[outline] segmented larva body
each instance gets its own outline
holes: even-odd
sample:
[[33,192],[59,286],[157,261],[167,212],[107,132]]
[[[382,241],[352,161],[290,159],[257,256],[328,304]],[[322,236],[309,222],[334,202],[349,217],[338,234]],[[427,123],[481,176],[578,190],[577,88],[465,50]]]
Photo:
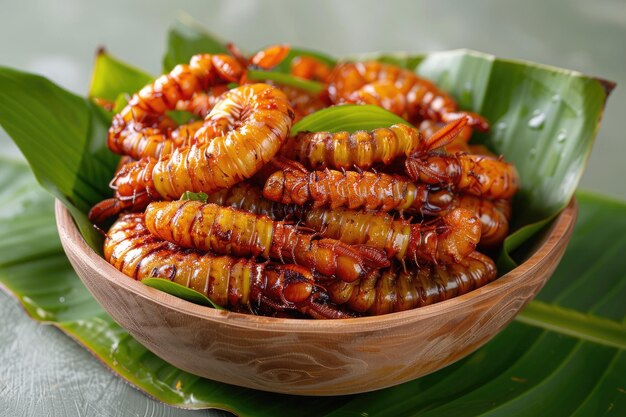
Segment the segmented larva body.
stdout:
[[98,203],[92,207],[88,214],[89,220],[93,223],[101,223],[107,219],[118,214],[123,210],[136,211],[142,211],[151,201],[161,198],[153,184],[152,172],[158,160],[150,158],[145,158],[139,161],[133,161],[126,164],[119,168],[111,182],[111,187],[115,190],[115,194],[113,198],[106,199]]
[[[353,244],[365,244],[385,250],[389,258],[395,257],[399,259],[414,259],[411,255],[406,255],[407,242],[406,231],[408,222],[382,213],[357,212],[344,209],[312,208],[291,204],[281,204],[264,198],[260,189],[252,184],[241,183],[228,190],[223,190],[208,196],[207,202],[236,208],[267,216],[275,220],[296,219],[306,226],[316,230],[323,236],[341,240]],[[508,233],[509,221],[511,217],[511,200],[489,200],[463,194],[454,197],[451,208],[463,208],[472,212],[480,219],[481,225],[479,247],[490,248],[499,245]],[[419,224],[408,226],[410,229],[423,227]],[[364,232],[365,228],[373,231],[368,233]],[[441,212],[442,217],[448,212]],[[348,233],[355,233],[353,238]],[[443,233],[440,228],[437,233]],[[444,250],[442,246],[437,250]]]
[[297,77],[327,83],[329,80],[332,68],[325,63],[315,58],[308,56],[296,56],[291,63],[291,74]]
[[[154,202],[148,206],[145,213],[147,229],[156,236],[184,247],[237,256],[248,256],[292,262],[307,267],[320,274],[339,278],[350,282],[363,277],[369,268],[371,250],[364,251],[333,239],[315,239],[315,235],[302,233],[296,227],[272,220],[268,217],[214,204],[206,204],[196,201],[177,201],[173,202]],[[390,264],[381,252],[373,266],[380,267]]]
[[389,81],[375,81],[366,84],[344,97],[341,102],[370,105],[375,105],[383,108],[408,120],[407,109],[407,98],[402,94],[401,90],[397,88],[393,82]]
[[508,236],[511,205],[511,200],[489,200],[466,194],[458,195],[453,206],[470,210],[478,216],[481,222],[481,238],[479,243],[482,248],[492,248],[500,244]]
[[196,138],[200,143],[176,149],[172,154],[159,160],[147,157],[132,163],[120,171],[110,184],[116,190],[115,197],[97,204],[90,212],[90,219],[96,223],[126,208],[141,209],[150,201],[157,199],[173,200],[178,198],[186,191],[210,193],[227,188],[253,175],[275,155],[287,136],[293,120],[293,113],[283,93],[275,88],[265,84],[243,85],[226,93],[207,117],[208,123],[196,132]]
[[423,153],[453,141],[467,123],[467,119],[458,119],[424,136],[416,129],[404,124],[395,124],[388,128],[378,128],[370,132],[364,131],[358,131],[351,133],[344,131],[335,133],[325,132],[301,132],[287,140],[281,149],[280,155],[285,158],[298,161],[308,168],[315,169],[333,168],[338,169],[368,169],[378,162],[387,165],[393,162],[397,157]]
[[493,261],[488,257],[478,252],[473,252],[458,263],[447,265],[430,265],[414,270],[404,270],[399,264],[387,269],[374,271],[365,279],[351,283],[347,283],[337,280],[324,284],[334,303],[347,305],[351,310],[372,315],[378,315],[407,310],[440,302],[464,294],[481,287],[494,280],[497,276],[497,270]]
[[465,154],[461,153],[453,154],[430,152],[409,157],[405,162],[406,172],[412,180],[427,184],[451,187],[460,192],[469,193],[476,196],[492,199],[509,199],[519,190],[519,177],[517,171],[513,165],[498,159],[482,155]]
[[164,199],[176,199],[187,191],[211,193],[217,190],[227,188],[251,176],[275,156],[289,132],[294,116],[285,96],[281,91],[266,84],[254,84],[242,86],[225,93],[208,116],[203,127],[196,132],[195,139],[202,144],[176,149],[169,158],[160,161],[156,164],[153,174],[155,188]]
[[[288,55],[291,49],[289,45],[283,44],[275,44],[277,45],[272,45],[256,53],[246,61],[244,57],[242,62],[246,63],[250,66],[256,67],[268,70],[273,68],[281,63]],[[235,55],[241,55],[241,53],[235,53]]]
[[324,108],[328,107],[328,103],[322,99],[317,95],[312,94],[308,92],[294,87],[283,85],[276,85],[276,87],[285,93],[290,104],[294,111],[295,116],[294,123],[298,122],[301,119],[306,116]]
[[293,265],[276,265],[264,263],[258,263],[253,260],[221,256],[181,248],[152,235],[145,227],[143,214],[123,214],[113,225],[107,235],[104,246],[104,255],[106,260],[126,275],[137,280],[150,277],[167,279],[205,294],[212,301],[218,305],[235,307],[260,305],[265,299],[277,304],[282,303],[282,308],[293,308],[299,303],[305,302],[312,295],[314,284],[312,274],[304,268]]
[[473,212],[465,209],[455,209],[441,217],[426,223],[411,224],[408,220],[395,219],[391,216],[383,213],[364,212],[341,209],[318,209],[307,210],[302,220],[305,225],[319,231],[323,236],[340,240],[346,243],[356,245],[365,245],[384,250],[389,258],[395,258],[401,261],[410,260],[421,266],[426,263],[448,264],[458,262],[474,251],[480,239],[480,222]]
[[407,156],[420,147],[421,137],[416,130],[406,125],[397,124],[387,128],[379,128],[369,132],[360,130],[353,133],[344,131],[335,133],[325,132],[300,132],[294,137],[289,138],[281,149],[280,155],[286,158],[296,160],[304,164],[307,168],[314,169],[332,168],[337,169],[352,169],[356,167],[363,169],[370,169],[375,163],[389,164],[399,156]]
[[195,92],[189,100],[179,101],[176,105],[176,110],[183,111],[187,111],[199,119],[203,119],[207,116],[218,101],[220,96],[228,90],[227,84],[225,84],[209,87],[208,91]]
[[346,207],[352,209],[360,209],[386,211],[395,210],[409,213],[414,212],[424,214],[433,215],[447,209],[452,201],[452,194],[446,190],[433,191],[424,184],[416,184],[408,179],[397,175],[391,175],[382,173],[326,170],[310,172],[291,163],[291,167],[275,172],[268,178],[263,191],[263,196],[268,199],[286,204],[294,203],[300,205],[312,202],[315,207]]
[[[113,152],[130,156],[137,159],[147,156],[158,156],[156,150],[173,149],[171,134],[172,128],[160,126],[160,122],[164,119],[167,111],[176,109],[179,102],[189,100],[198,92],[205,91],[210,87],[237,81],[244,75],[244,69],[235,58],[225,55],[216,55],[202,54],[193,56],[188,65],[184,64],[178,65],[168,74],[164,75],[145,87],[133,96],[126,107],[118,114],[114,116],[108,136],[108,146]],[[148,132],[142,133],[146,127],[151,128]]]
[[[425,119],[429,119],[438,122],[448,122],[463,117],[467,117],[470,125],[480,130],[487,130],[490,126],[481,116],[471,112],[459,111],[456,102],[447,94],[438,88],[431,82],[419,77],[412,72],[394,65],[373,61],[366,62],[346,63],[338,64],[333,70],[330,76],[328,90],[329,97],[333,103],[352,102],[359,102],[365,97],[369,97],[370,101],[378,101],[376,104],[403,116],[409,121],[418,122]],[[405,102],[405,108],[401,110],[401,101],[394,98],[397,94],[396,89],[400,92]],[[366,87],[374,82],[374,87]],[[396,90],[391,89],[391,84]]]
[[266,199],[262,195],[262,189],[254,185],[244,182],[242,182],[228,189],[218,191],[207,196],[207,203],[211,203],[226,207],[232,207],[240,210],[244,210],[259,215],[264,215],[274,220],[297,219],[301,219],[306,210],[303,206],[283,204]]

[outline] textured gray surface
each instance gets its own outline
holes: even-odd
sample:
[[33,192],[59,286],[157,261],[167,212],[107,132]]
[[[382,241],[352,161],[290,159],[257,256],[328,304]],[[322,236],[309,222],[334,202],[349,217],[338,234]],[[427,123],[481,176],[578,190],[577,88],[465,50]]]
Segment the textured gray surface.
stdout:
[[188,411],[169,407],[147,397],[127,384],[106,369],[86,351],[54,327],[29,320],[17,302],[4,293],[0,291],[0,399],[0,417],[36,417],[40,416],[61,417],[112,417],[229,416],[232,414],[216,411]]
[[[403,50],[422,51],[467,47],[509,58],[524,59],[575,69],[616,81],[621,85],[611,97],[590,163],[581,186],[626,198],[623,161],[626,150],[624,116],[626,109],[626,3],[622,0],[554,0],[502,1],[498,0],[460,1],[303,1],[299,0],[231,1],[188,0],[175,2],[166,0],[140,1],[23,0],[18,2],[2,2],[0,17],[0,64],[44,74],[67,88],[79,93],[86,91],[94,51],[98,45],[105,45],[115,56],[158,74],[167,29],[180,11],[186,11],[215,32],[249,49],[277,42],[288,42],[341,55],[354,52]],[[85,351],[54,328],[31,322],[13,300],[0,292],[0,416],[181,416],[224,415],[219,412],[189,412],[168,407],[148,398],[112,375]],[[0,131],[0,155],[19,155],[4,133]]]

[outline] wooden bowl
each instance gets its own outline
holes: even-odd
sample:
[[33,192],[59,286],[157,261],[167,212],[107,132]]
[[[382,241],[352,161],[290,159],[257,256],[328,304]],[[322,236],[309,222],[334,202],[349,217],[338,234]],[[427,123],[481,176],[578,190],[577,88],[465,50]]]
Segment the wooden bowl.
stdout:
[[64,249],[79,277],[103,308],[140,343],[172,365],[194,374],[226,383],[262,390],[288,394],[309,395],[338,395],[358,393],[380,389],[402,383],[433,372],[462,358],[479,348],[506,326],[537,293],[552,274],[563,254],[572,232],[577,214],[577,203],[573,200],[544,234],[532,256],[517,268],[486,286],[454,299],[408,311],[379,316],[340,320],[311,320],[281,319],[247,315],[218,310],[194,304],[146,286],[125,276],[88,247],[78,231],[69,213],[60,202],[56,202],[57,225]]

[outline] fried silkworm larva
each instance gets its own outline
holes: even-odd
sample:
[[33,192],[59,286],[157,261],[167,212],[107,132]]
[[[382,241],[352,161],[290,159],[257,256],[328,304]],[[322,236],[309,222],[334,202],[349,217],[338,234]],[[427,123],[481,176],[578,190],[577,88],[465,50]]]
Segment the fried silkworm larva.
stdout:
[[248,61],[248,65],[258,67],[267,70],[271,69],[280,64],[288,55],[291,49],[289,45],[282,44],[284,45],[272,45],[254,54]]
[[[206,90],[211,87],[241,80],[244,73],[244,69],[235,58],[227,55],[219,55],[201,54],[192,57],[189,64],[179,64],[168,74],[163,75],[152,83],[146,86],[133,96],[126,107],[119,114],[115,115],[108,136],[108,147],[114,152],[131,156],[137,160],[145,156],[157,156],[149,152],[154,149],[165,148],[170,150],[175,146],[171,143],[170,129],[158,126],[167,111],[176,109],[179,102],[191,99],[195,93]],[[152,126],[151,131],[141,134],[143,129]]]
[[372,315],[378,315],[407,310],[436,303],[464,294],[481,287],[494,280],[497,276],[497,270],[494,262],[488,257],[475,251],[458,263],[446,265],[429,265],[420,269],[404,270],[400,265],[395,265],[388,269],[373,271],[365,279],[351,283],[347,283],[337,280],[324,284],[333,301],[338,304],[344,304],[355,311]]
[[386,81],[375,81],[364,85],[359,89],[348,94],[341,100],[346,103],[365,104],[375,105],[383,108],[393,113],[406,118],[407,102],[406,98],[393,82],[384,80]]
[[189,100],[181,100],[176,105],[176,110],[182,111],[186,111],[201,119],[205,119],[215,105],[219,101],[219,97],[228,90],[228,86],[225,84],[210,87],[207,91],[195,92]]
[[222,190],[208,195],[206,202],[247,211],[259,215],[263,215],[275,220],[299,219],[303,218],[306,208],[302,206],[281,204],[267,199],[262,196],[262,189],[246,182],[242,182],[228,189]]
[[487,156],[459,153],[453,154],[429,152],[420,154],[415,154],[407,158],[405,162],[406,173],[412,180],[427,184],[453,188],[457,191],[469,193],[481,197],[493,199],[509,199],[519,190],[519,177],[517,171],[513,165],[503,161],[499,158],[492,158]]
[[382,173],[326,170],[309,172],[297,162],[275,159],[274,163],[279,165],[283,169],[273,173],[266,182],[263,192],[264,198],[286,204],[294,203],[300,205],[312,202],[315,207],[329,206],[333,208],[340,207],[385,211],[395,210],[409,213],[413,212],[430,215],[446,210],[452,201],[452,194],[446,190],[433,191],[424,184],[416,184],[407,178]]
[[108,232],[104,247],[105,259],[126,275],[137,280],[148,278],[164,278],[200,292],[218,305],[253,312],[262,306],[281,311],[295,310],[316,318],[341,318],[352,316],[326,303],[327,295],[314,281],[311,272],[302,266],[259,263],[252,260],[215,255],[182,248],[153,236],[145,227],[143,214],[127,214],[120,217]]
[[321,236],[337,239],[352,245],[365,245],[384,250],[390,259],[394,257],[400,261],[411,260],[420,265],[428,263],[448,264],[458,262],[474,251],[480,239],[481,228],[479,220],[472,211],[464,209],[454,209],[443,216],[424,223],[411,224],[408,220],[396,219],[387,214],[346,210],[338,208],[334,209],[322,209],[318,208],[306,211],[302,220],[304,225],[320,231]]
[[[290,104],[294,111],[295,116],[294,123],[298,122],[301,119],[306,116],[324,108],[328,107],[327,102],[317,95],[312,94],[308,92],[294,87],[283,85],[278,85],[277,83],[276,87],[285,93]],[[267,83],[273,85],[275,84],[269,83]]]
[[224,94],[206,119],[214,124],[205,125],[196,132],[196,137],[212,137],[206,142],[176,149],[172,154],[158,161],[149,157],[130,164],[119,172],[110,184],[116,191],[114,198],[103,201],[92,208],[89,215],[92,222],[100,222],[124,209],[141,209],[149,202],[156,199],[174,200],[187,191],[209,193],[230,187],[255,173],[276,154],[287,136],[293,119],[293,113],[283,93],[275,88],[265,84],[253,84],[239,87]]
[[316,170],[327,168],[340,169],[353,169],[354,167],[365,170],[370,168],[376,163],[387,165],[394,161],[399,156],[408,156],[414,153],[422,153],[441,146],[453,140],[466,124],[467,120],[463,118],[452,122],[426,136],[421,135],[419,131],[405,124],[395,124],[388,128],[377,128],[370,132],[364,131],[357,131],[353,133],[345,131],[335,133],[325,132],[301,132],[286,141],[279,153],[282,157],[295,160],[303,164],[308,168]]
[[[467,117],[470,125],[481,131],[488,130],[489,126],[486,120],[477,114],[464,111],[459,111],[456,103],[450,96],[438,88],[431,82],[419,77],[410,71],[391,64],[387,64],[375,61],[367,62],[345,63],[336,65],[331,74],[328,89],[329,97],[333,103],[349,102],[352,94],[368,84],[380,82],[392,83],[404,96],[406,103],[406,110],[402,112],[409,121],[418,122],[425,119],[429,119],[438,122],[448,122],[463,117]],[[384,107],[387,102],[395,106],[399,104],[394,100],[380,100],[379,105]],[[380,93],[380,85],[376,94],[380,94],[384,98],[392,97],[388,91]],[[400,112],[392,107],[387,110]]]
[[[386,250],[388,258],[407,259],[415,259],[406,249],[410,247],[408,240],[417,238],[422,225],[416,224],[381,213],[352,211],[344,209],[314,208],[292,204],[283,204],[266,199],[258,187],[245,183],[241,183],[228,190],[223,190],[208,196],[207,202],[240,209],[267,216],[274,220],[294,219],[315,230],[323,236],[340,240],[350,244],[365,244]],[[507,234],[511,208],[511,200],[488,200],[465,194],[455,196],[451,208],[459,207],[472,211],[481,221],[480,241],[478,243],[481,247],[491,248],[500,244]],[[471,229],[469,234],[464,234],[470,243],[476,243],[475,229]],[[466,256],[457,250],[457,258]],[[437,246],[437,251],[444,251],[445,247]],[[471,245],[464,245],[465,251],[470,249]],[[444,229],[436,229],[437,233],[443,233]],[[452,228],[453,232],[460,233],[460,231]],[[444,217],[448,212],[442,212]],[[431,230],[425,227],[425,231]]]
[[510,200],[490,200],[466,194],[458,195],[453,206],[466,209],[471,211],[477,215],[481,222],[481,236],[479,245],[484,248],[492,248],[498,246],[505,239],[508,234],[511,203]]
[[228,207],[222,207],[215,204],[204,204],[198,201],[178,201],[170,202],[152,202],[145,211],[145,222],[148,229],[153,235],[183,247],[236,256],[248,256],[292,262],[306,267],[322,275],[336,277],[349,282],[362,278],[371,267],[379,268],[390,265],[384,253],[370,248],[351,246],[333,239],[316,239],[314,234],[300,232],[298,228],[280,221],[273,221],[268,217]]
[[291,74],[297,77],[327,83],[329,80],[330,74],[332,69],[325,63],[317,59],[310,56],[303,56],[296,56],[291,62]]

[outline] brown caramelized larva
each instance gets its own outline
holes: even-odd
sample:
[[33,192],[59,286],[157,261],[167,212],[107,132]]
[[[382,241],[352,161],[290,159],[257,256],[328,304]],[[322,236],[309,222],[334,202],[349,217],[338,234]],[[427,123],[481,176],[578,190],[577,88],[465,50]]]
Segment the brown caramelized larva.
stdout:
[[[346,239],[343,224],[351,223],[350,228],[358,232],[364,240],[365,233],[360,233],[364,227],[375,228],[370,222],[370,218],[382,217],[386,225],[377,234],[376,240],[388,242],[384,244],[369,244],[386,250],[390,258],[394,256],[403,259],[396,254],[407,252],[400,249],[392,250],[384,247],[403,247],[406,238],[398,238],[395,234],[407,229],[404,225],[410,222],[381,213],[353,211],[341,208],[332,209],[328,208],[314,208],[292,204],[283,204],[266,199],[262,195],[262,190],[257,186],[246,183],[241,183],[228,190],[224,190],[209,195],[207,202],[236,208],[267,216],[274,220],[282,220],[291,219],[315,230],[323,236],[339,239]],[[479,245],[484,248],[492,248],[500,244],[508,232],[508,226],[511,215],[511,200],[488,200],[465,194],[453,196],[451,208],[460,207],[470,210],[481,220],[481,229]],[[383,232],[387,227],[394,232]],[[383,236],[396,236],[385,239]],[[442,217],[448,212],[441,212]]]
[[144,215],[140,213],[122,215],[113,225],[107,235],[104,247],[104,255],[106,260],[126,275],[137,280],[148,278],[163,278],[195,290],[207,296],[211,301],[220,306],[231,306],[234,310],[254,312],[261,307],[279,311],[295,310],[316,318],[340,318],[352,316],[325,303],[327,295],[314,281],[311,272],[302,266],[259,263],[251,259],[234,258],[229,256],[219,256],[190,249],[184,249],[151,235],[144,225]]
[[300,78],[328,83],[332,68],[323,62],[310,56],[306,56],[298,56],[293,59],[291,63],[291,74]]
[[[126,107],[118,114],[114,116],[108,135],[108,145],[112,152],[128,155],[136,159],[148,156],[159,156],[152,151],[158,148],[174,149],[171,133],[174,127],[163,128],[158,126],[165,117],[167,111],[176,109],[179,102],[189,100],[197,93],[208,89],[212,87],[238,81],[244,75],[244,69],[235,58],[227,55],[220,55],[200,54],[192,57],[189,64],[179,64],[168,74],[163,75],[152,83],[146,86],[133,96]],[[143,133],[144,128],[153,126],[150,131]]]
[[444,187],[449,187],[459,192],[469,193],[476,196],[491,199],[509,199],[519,190],[519,177],[517,171],[513,165],[501,160],[482,155],[464,154],[465,153],[450,154],[443,152],[429,152],[413,155],[405,160],[406,174],[414,181]]
[[[317,95],[308,92],[294,87],[277,84],[274,86],[284,92],[295,114],[294,123],[315,112],[328,107],[328,104]],[[268,84],[275,85],[269,81]]]
[[153,202],[147,208],[145,214],[146,227],[155,236],[183,247],[236,256],[249,256],[291,262],[304,266],[322,275],[336,277],[350,282],[363,277],[371,267],[380,268],[390,264],[381,250],[375,258],[371,258],[375,252],[372,248],[355,247],[333,239],[316,239],[313,234],[300,232],[297,227],[278,221],[273,221],[268,217],[229,207],[222,207],[215,204],[205,204],[198,201],[179,201],[170,202]]
[[465,209],[455,209],[444,215],[425,223],[411,224],[408,220],[396,219],[385,213],[354,211],[342,209],[312,209],[306,211],[302,218],[303,224],[316,230],[323,236],[338,239],[346,243],[356,245],[365,245],[384,250],[389,258],[395,258],[400,261],[412,261],[420,267],[425,263],[446,264],[458,262],[474,251],[481,237],[480,221],[473,212]]
[[511,201],[503,199],[497,200],[490,200],[466,194],[461,194],[455,198],[454,206],[469,210],[477,215],[480,219],[482,227],[481,230],[481,238],[479,244],[482,248],[490,249],[496,247],[501,244],[508,234],[511,211]]
[[[477,114],[465,111],[459,111],[456,102],[447,94],[438,88],[431,82],[419,77],[415,73],[392,64],[383,63],[376,61],[345,63],[338,64],[333,70],[330,76],[328,91],[331,101],[336,104],[344,102],[350,102],[354,93],[363,90],[366,85],[376,83],[369,95],[370,99],[377,99],[379,105],[398,114],[403,114],[411,122],[418,122],[428,119],[438,122],[448,122],[464,117],[468,118],[469,124],[479,130],[483,131],[488,130],[489,126],[486,120]],[[405,100],[405,111],[398,110],[399,102],[395,97],[396,93],[398,89]],[[363,93],[358,93],[357,102],[362,99]],[[389,84],[393,84],[395,89],[389,88]]]
[[274,163],[281,165],[282,170],[272,173],[264,185],[263,195],[267,199],[282,203],[303,205],[311,202],[315,207],[346,207],[352,209],[378,210],[384,212],[395,210],[402,212],[434,215],[448,209],[452,199],[452,194],[445,190],[433,191],[423,184],[417,184],[405,177],[381,173],[327,170],[321,171],[308,171],[296,162],[275,160]]
[[175,149],[172,154],[159,160],[152,158],[144,158],[128,165],[118,173],[111,183],[116,192],[114,198],[103,201],[92,208],[89,215],[91,221],[97,223],[125,209],[136,210],[144,207],[151,201],[157,199],[173,200],[178,198],[186,191],[209,193],[229,187],[251,176],[274,157],[287,136],[294,116],[285,96],[280,90],[265,84],[252,84],[235,88],[224,94],[206,119],[210,122],[196,132],[196,139],[203,143]]
[[494,262],[488,257],[478,252],[473,252],[458,263],[447,265],[427,265],[417,269],[403,269],[402,265],[397,264],[387,269],[374,271],[363,280],[347,283],[336,280],[324,284],[334,303],[346,305],[354,311],[371,315],[378,315],[407,310],[440,302],[464,294],[481,287],[494,280],[497,276],[497,270]]
[[327,168],[338,169],[359,169],[366,170],[377,164],[388,165],[399,157],[407,157],[416,153],[423,153],[450,143],[461,132],[467,123],[467,119],[463,118],[452,122],[424,136],[416,129],[405,124],[395,124],[388,128],[378,128],[369,132],[361,130],[351,133],[346,131],[334,132],[301,132],[287,140],[279,152],[281,157],[298,161],[308,168],[315,170]]

